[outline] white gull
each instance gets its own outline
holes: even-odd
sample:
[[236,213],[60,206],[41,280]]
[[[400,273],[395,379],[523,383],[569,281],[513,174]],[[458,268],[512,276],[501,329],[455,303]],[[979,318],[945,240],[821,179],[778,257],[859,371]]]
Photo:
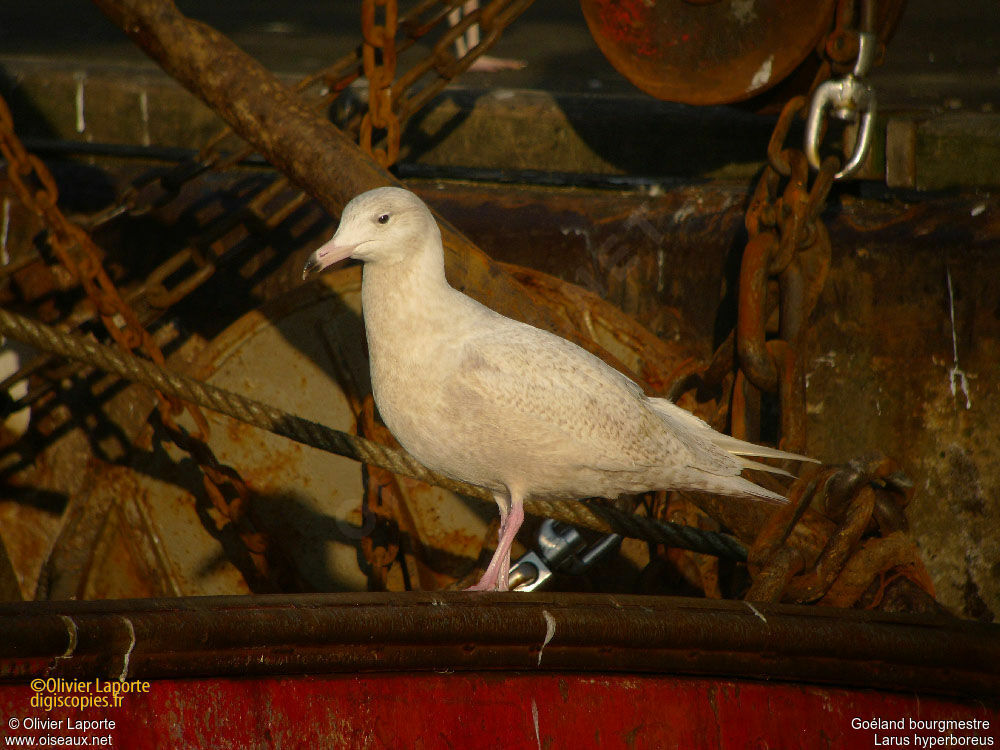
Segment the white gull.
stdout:
[[335,236],[310,256],[302,276],[347,258],[363,260],[362,306],[369,349],[373,396],[383,420],[402,446],[427,468],[492,491],[500,510],[501,525],[497,549],[475,590],[507,590],[511,544],[523,520],[524,498],[568,499],[616,496],[652,490],[692,490],[784,502],[784,498],[739,476],[748,467],[787,475],[786,471],[743,458],[748,455],[811,461],[806,457],[748,443],[717,432],[700,419],[665,399],[648,397],[637,384],[586,350],[549,332],[507,318],[452,288],[446,280],[440,231],[429,209],[413,192],[391,186],[362,193],[347,204]]

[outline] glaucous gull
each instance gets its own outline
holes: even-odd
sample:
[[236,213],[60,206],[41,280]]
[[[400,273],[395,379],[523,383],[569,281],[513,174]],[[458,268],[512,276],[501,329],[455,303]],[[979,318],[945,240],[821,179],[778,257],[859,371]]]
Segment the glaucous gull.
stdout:
[[451,287],[446,279],[441,233],[431,212],[419,198],[405,189],[389,187],[367,191],[347,203],[336,235],[310,256],[302,276],[350,257],[363,261],[362,307],[369,349],[373,396],[383,420],[402,446],[427,468],[492,491],[499,507],[501,524],[497,549],[475,590],[507,590],[511,545],[523,519],[525,497],[575,499],[666,489],[691,490],[783,502],[785,498],[740,476],[747,467],[786,474],[784,470],[749,460],[745,455],[809,461],[806,457],[752,444],[717,432],[700,419],[667,400],[646,395],[636,383],[594,355],[557,335],[503,316]]

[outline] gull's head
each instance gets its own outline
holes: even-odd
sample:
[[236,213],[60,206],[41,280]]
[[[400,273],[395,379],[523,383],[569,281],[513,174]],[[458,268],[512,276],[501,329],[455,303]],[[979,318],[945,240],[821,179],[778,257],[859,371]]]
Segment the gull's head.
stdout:
[[355,197],[345,206],[338,229],[332,238],[310,256],[303,270],[303,278],[347,258],[351,258],[371,263],[395,263],[422,249],[429,242],[440,241],[440,233],[432,214],[425,204],[412,192],[398,187],[386,187],[368,191]]

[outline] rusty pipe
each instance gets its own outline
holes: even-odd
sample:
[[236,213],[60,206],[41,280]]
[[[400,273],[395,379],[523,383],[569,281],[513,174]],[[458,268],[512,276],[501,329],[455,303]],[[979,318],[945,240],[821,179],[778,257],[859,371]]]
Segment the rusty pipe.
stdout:
[[1000,626],[945,618],[759,603],[750,608],[744,602],[601,594],[411,592],[397,593],[312,594],[171,599],[0,603],[0,675],[7,681],[25,682],[35,676],[142,679],[379,671],[422,670],[540,670],[696,674],[834,684],[994,698],[1000,691]]

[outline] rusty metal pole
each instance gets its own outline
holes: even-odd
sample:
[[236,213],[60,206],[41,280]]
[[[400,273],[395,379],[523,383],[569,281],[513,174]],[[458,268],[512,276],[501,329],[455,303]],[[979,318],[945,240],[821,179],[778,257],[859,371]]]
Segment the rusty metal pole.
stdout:
[[52,602],[0,603],[0,677],[26,682],[32,677],[155,679],[180,679],[204,676],[249,678],[263,676],[346,672],[500,670],[710,675],[734,678],[768,679],[995,698],[1000,688],[1000,626],[945,618],[766,604],[617,594],[416,592],[388,593],[356,593]]
[[[334,125],[311,111],[298,96],[224,35],[209,26],[184,16],[171,0],[93,0],[100,9],[167,72],[219,114],[233,130],[259,150],[266,159],[292,179],[336,216],[354,195],[376,187],[401,184]],[[504,314],[567,335],[548,308],[537,303],[532,294],[439,215],[450,283]]]

